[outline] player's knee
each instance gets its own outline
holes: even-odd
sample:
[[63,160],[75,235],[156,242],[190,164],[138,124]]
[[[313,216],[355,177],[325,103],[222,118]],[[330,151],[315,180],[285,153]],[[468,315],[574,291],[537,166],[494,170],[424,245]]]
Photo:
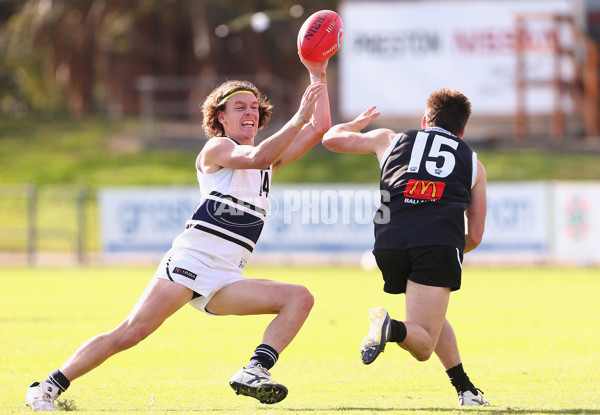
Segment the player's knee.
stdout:
[[431,355],[433,354],[433,350],[419,350],[421,351],[416,351],[412,353],[416,360],[420,362],[424,362],[430,359]]
[[308,315],[310,312],[314,304],[314,297],[306,287],[298,285],[296,285],[293,290],[292,297],[298,311],[304,314]]
[[411,351],[411,353],[415,359],[419,361],[420,362],[424,362],[430,359],[434,352],[435,347],[434,345],[426,344],[422,344],[418,349],[414,350]]
[[116,333],[117,337],[116,341],[116,345],[117,349],[121,350],[125,350],[137,345],[143,340],[151,333],[144,325],[138,324],[132,324],[124,327]]

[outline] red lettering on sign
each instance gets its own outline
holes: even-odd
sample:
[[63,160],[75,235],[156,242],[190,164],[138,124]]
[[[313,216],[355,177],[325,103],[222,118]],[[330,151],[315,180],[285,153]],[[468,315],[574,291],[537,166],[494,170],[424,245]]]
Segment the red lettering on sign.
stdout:
[[[486,29],[469,31],[465,30],[458,30],[453,35],[455,45],[460,52],[468,54],[487,54],[510,53],[515,52],[517,45],[517,35],[514,30],[499,28],[490,28]],[[526,50],[540,50],[549,51],[553,50],[557,41],[556,35],[552,29],[547,29],[535,31],[525,29],[522,34],[522,41]]]

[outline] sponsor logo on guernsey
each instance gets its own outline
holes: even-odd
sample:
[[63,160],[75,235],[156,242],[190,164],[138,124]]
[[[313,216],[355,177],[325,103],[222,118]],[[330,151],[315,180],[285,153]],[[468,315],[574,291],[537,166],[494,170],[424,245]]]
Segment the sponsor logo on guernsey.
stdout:
[[197,276],[198,275],[188,270],[177,267],[176,266],[173,270],[173,273],[181,275],[192,280],[195,280]]
[[422,199],[431,200],[438,200],[441,198],[445,188],[445,183],[441,182],[434,181],[414,180],[409,180],[403,193],[405,197],[410,198]]

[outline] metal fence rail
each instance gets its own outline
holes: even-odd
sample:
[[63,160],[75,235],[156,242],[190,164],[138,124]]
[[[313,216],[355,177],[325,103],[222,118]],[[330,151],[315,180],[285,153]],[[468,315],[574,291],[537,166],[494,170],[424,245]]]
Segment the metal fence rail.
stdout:
[[40,252],[53,252],[72,255],[78,264],[85,263],[87,254],[91,248],[90,227],[90,210],[94,209],[94,197],[87,186],[55,185],[38,186],[31,184],[0,184],[0,252],[11,253],[26,253],[26,262],[31,265],[36,264]]

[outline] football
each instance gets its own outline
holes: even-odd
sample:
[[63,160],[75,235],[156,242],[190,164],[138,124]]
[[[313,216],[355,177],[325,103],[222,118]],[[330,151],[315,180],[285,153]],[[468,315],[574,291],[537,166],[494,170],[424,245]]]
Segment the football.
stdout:
[[297,44],[299,52],[302,58],[312,62],[319,62],[329,58],[337,52],[342,42],[343,30],[343,23],[341,18],[335,11],[327,10],[320,10],[309,17],[303,24],[298,34]]

